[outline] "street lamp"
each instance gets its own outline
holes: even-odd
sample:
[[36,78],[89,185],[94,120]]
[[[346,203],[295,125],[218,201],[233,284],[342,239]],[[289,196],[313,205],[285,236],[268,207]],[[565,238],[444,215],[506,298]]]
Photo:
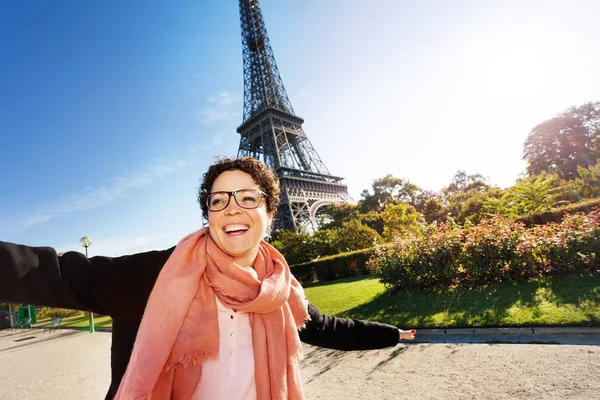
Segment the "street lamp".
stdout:
[[[88,256],[87,248],[92,244],[92,240],[89,237],[85,236],[80,239],[80,245],[84,247],[85,249],[85,253],[87,259]],[[89,312],[90,333],[94,333],[95,329],[94,328],[94,319],[93,312]]]
[[89,237],[85,236],[80,239],[80,245],[84,247],[85,248],[85,252],[87,258],[88,257],[87,248],[92,245],[92,241]]

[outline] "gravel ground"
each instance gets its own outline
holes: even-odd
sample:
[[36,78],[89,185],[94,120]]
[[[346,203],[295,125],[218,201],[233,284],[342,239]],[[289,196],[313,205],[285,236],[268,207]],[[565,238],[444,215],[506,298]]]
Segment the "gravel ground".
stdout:
[[355,352],[342,352],[307,346],[302,368],[306,399],[545,399],[600,399],[600,346],[519,344],[401,344],[392,349]]
[[[302,369],[306,399],[322,399],[524,399],[600,399],[600,346],[519,344],[411,344],[400,344],[393,348],[372,351],[344,352],[306,346]],[[32,399],[53,399],[74,400],[103,399],[109,380],[109,362],[110,334],[101,332],[93,334],[70,331],[43,333],[39,330],[15,331],[2,330],[0,334],[0,374],[2,381],[0,388],[0,400]]]

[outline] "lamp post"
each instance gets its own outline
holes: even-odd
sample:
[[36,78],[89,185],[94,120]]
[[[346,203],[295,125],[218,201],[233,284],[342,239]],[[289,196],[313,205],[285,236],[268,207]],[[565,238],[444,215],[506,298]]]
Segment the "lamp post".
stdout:
[[[89,237],[85,236],[80,239],[80,245],[84,247],[85,249],[85,253],[87,259],[88,256],[87,248],[92,244],[92,240]],[[90,333],[94,333],[95,329],[94,328],[94,319],[93,312],[89,312]]]

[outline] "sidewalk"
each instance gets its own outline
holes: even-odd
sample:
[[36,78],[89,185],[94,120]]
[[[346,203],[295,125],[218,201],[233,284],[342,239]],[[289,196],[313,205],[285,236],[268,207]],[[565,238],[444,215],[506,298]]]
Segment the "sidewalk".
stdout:
[[[369,400],[460,399],[553,400],[598,398],[600,391],[600,347],[587,345],[503,344],[496,342],[480,344],[468,342],[475,339],[501,337],[503,342],[520,337],[530,340],[541,338],[545,332],[529,328],[531,333],[510,330],[502,333],[492,330],[421,330],[418,336],[421,343],[405,341],[394,347],[376,350],[344,352],[305,345],[305,357],[301,364],[306,400],[344,399]],[[0,330],[0,374],[4,381],[0,391],[2,400],[37,399],[90,400],[103,399],[110,381],[110,354],[111,334],[102,332],[92,334],[68,329],[44,334],[41,329],[25,329],[16,331]],[[573,339],[581,336],[598,338],[598,331],[595,327],[591,333],[577,333],[581,328],[561,330],[546,335],[564,335]],[[435,339],[439,343],[422,343],[426,339]],[[456,337],[460,342],[447,342]]]
[[2,378],[2,386],[0,396],[1,400],[19,400],[24,399],[49,400],[53,399],[74,400],[100,400],[104,398],[110,381],[110,357],[111,335],[107,333],[92,334],[75,330],[61,330],[44,333],[42,329],[23,329],[13,330],[5,329],[0,331],[0,374]]

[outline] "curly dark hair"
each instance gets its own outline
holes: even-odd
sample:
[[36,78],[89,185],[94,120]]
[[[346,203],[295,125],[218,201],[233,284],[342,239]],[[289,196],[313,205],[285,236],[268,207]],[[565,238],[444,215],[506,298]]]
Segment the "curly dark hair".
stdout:
[[208,212],[207,199],[211,191],[214,182],[220,174],[227,171],[238,170],[249,174],[255,183],[260,186],[261,190],[265,193],[267,211],[275,213],[279,204],[279,197],[280,191],[278,177],[265,164],[251,157],[236,158],[238,159],[224,158],[219,160],[209,168],[202,178],[200,187],[198,189],[198,196],[197,200],[201,207],[204,218],[208,219]]

